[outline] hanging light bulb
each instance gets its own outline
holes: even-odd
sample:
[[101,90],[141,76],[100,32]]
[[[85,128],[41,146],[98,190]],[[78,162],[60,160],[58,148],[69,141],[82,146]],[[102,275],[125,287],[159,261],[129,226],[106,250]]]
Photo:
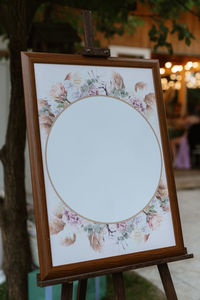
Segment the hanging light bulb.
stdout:
[[179,75],[175,78],[179,81],[183,80],[182,79],[182,76],[180,75]]
[[198,62],[193,62],[192,66],[194,67],[192,68],[198,68],[199,64]]
[[168,87],[174,87],[175,84],[174,81],[169,81],[168,85],[170,86]]
[[172,64],[171,62],[166,62],[165,65],[166,68],[171,68]]
[[161,75],[165,74],[165,69],[164,68],[160,68],[160,73]]
[[177,73],[179,70],[179,66],[178,65],[174,65],[171,70],[173,73]]
[[178,66],[178,70],[180,73],[183,69],[183,66],[181,65]]
[[181,88],[181,84],[178,80],[175,84],[175,89],[178,90]]
[[188,82],[189,82],[192,76],[192,73],[190,71],[186,71],[188,72],[185,72],[185,81]]
[[171,74],[170,77],[171,80],[176,80],[176,75],[175,74]]
[[161,78],[161,83],[163,84],[167,84],[167,82],[168,82],[166,78]]
[[200,79],[200,72],[197,72],[195,75],[196,78],[199,79]]
[[192,68],[193,64],[191,61],[188,61],[185,66],[185,68],[184,66],[185,70],[190,70]]

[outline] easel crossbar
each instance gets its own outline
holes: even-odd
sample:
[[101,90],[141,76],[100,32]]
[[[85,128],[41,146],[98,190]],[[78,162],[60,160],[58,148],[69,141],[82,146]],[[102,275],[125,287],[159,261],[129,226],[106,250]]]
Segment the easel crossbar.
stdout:
[[60,284],[70,282],[77,280],[82,280],[94,277],[111,274],[127,271],[146,267],[155,265],[155,266],[177,261],[193,258],[193,254],[185,254],[183,255],[177,256],[160,259],[158,259],[146,262],[138,263],[131,265],[114,268],[106,269],[98,271],[81,274],[70,276],[63,277],[55,279],[44,280],[40,281],[40,274],[37,274],[37,285],[41,287],[43,287],[51,285]]

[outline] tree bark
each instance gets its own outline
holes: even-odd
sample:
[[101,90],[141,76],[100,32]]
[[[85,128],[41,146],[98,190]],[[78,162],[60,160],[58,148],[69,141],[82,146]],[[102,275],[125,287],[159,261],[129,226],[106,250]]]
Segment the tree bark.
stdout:
[[4,177],[5,199],[3,205],[3,209],[4,215],[2,223],[2,231],[4,258],[3,266],[6,276],[9,295],[9,300],[23,300],[27,299],[27,275],[30,270],[31,260],[29,242],[28,238],[26,221],[27,221],[26,203],[25,186],[24,182],[25,174],[24,157],[26,130],[25,123],[25,116],[23,98],[22,80],[21,75],[20,50],[25,48],[23,47],[16,47],[15,42],[10,42],[10,58],[11,82],[14,81],[12,85],[10,111],[9,121],[6,139],[5,149],[4,153],[5,157],[3,161],[4,167]]
[[25,170],[24,155],[26,135],[26,128],[25,113],[23,97],[22,75],[21,68],[20,51],[26,50],[27,32],[25,10],[24,1],[17,0],[12,2],[7,12],[7,16],[10,22],[8,32],[10,42],[9,46],[10,54],[11,93],[10,107],[8,125],[6,137],[6,142],[1,153],[1,159],[4,169],[4,180],[5,198],[1,203],[1,214],[0,212],[4,255],[3,260],[3,268],[6,276],[9,300],[24,300],[28,299],[27,282],[27,275],[30,270],[31,264],[31,259],[29,241],[27,231],[27,222],[26,199],[24,177],[25,179]]

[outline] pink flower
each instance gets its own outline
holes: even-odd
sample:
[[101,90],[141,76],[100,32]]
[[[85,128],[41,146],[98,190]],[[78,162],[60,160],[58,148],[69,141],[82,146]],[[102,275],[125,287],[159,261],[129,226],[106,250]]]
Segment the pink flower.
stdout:
[[130,96],[125,100],[130,104],[137,110],[141,112],[144,112],[145,111],[145,107],[142,101],[141,101],[137,98],[134,96]]
[[170,210],[169,202],[168,201],[165,205],[161,205],[162,209],[166,212],[169,212]]
[[80,216],[73,212],[68,210],[65,210],[64,214],[63,219],[66,223],[72,225],[79,226],[83,224],[83,220]]
[[38,101],[38,106],[39,110],[45,108],[49,109],[50,107],[50,106],[47,101],[48,100],[40,99]]
[[126,223],[124,222],[120,223],[118,223],[116,224],[117,228],[117,231],[122,232],[126,231]]
[[165,212],[169,212],[170,210],[170,206],[169,201],[164,200],[163,202],[161,199],[161,203],[160,206],[163,210]]
[[150,230],[154,230],[160,226],[162,220],[162,216],[158,213],[154,213],[147,216],[147,222],[149,226],[152,229]]
[[96,89],[95,85],[94,88],[93,86],[90,90],[89,88],[88,95],[92,96],[95,95],[99,95],[99,91],[97,87]]
[[57,84],[53,85],[49,93],[51,98],[58,100],[63,100],[66,96],[66,91],[62,83],[55,83]]

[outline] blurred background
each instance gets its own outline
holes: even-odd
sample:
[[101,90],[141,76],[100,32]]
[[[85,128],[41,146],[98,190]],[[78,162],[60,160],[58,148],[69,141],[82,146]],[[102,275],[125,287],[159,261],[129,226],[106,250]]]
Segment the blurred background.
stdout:
[[[89,5],[94,9],[95,43],[97,47],[108,47],[111,51],[111,56],[125,58],[158,59],[160,64],[160,72],[169,138],[171,149],[171,154],[175,177],[186,245],[190,252],[195,252],[195,260],[191,262],[183,262],[177,274],[176,266],[172,272],[175,278],[175,284],[178,288],[177,292],[181,300],[188,299],[199,299],[200,292],[197,282],[198,267],[200,266],[198,229],[199,223],[199,217],[197,213],[199,209],[200,169],[200,35],[199,6],[193,1],[175,1],[174,7],[170,7],[170,1],[127,1],[126,10],[119,1],[115,1],[113,9],[108,9],[108,5],[97,1],[93,4]],[[83,45],[83,34],[81,14],[81,8],[88,8],[77,1],[72,5],[70,1],[68,6],[59,4],[55,1],[50,1],[45,4],[41,4],[35,14],[29,31],[27,45],[28,50],[35,51],[65,53],[77,53]],[[4,145],[8,121],[11,86],[10,81],[10,36],[3,26],[0,26],[0,148]],[[28,219],[28,229],[34,265],[38,267],[36,236],[35,230],[31,182],[28,151],[26,146],[25,156],[26,170],[25,182],[27,199]],[[162,289],[161,285],[156,278],[155,272],[151,270],[141,271],[141,275],[146,277]],[[0,232],[0,283],[5,280],[2,270],[3,251]],[[4,198],[3,167],[0,163],[0,195]],[[183,272],[188,274],[184,284]],[[194,290],[192,296],[188,291]]]

